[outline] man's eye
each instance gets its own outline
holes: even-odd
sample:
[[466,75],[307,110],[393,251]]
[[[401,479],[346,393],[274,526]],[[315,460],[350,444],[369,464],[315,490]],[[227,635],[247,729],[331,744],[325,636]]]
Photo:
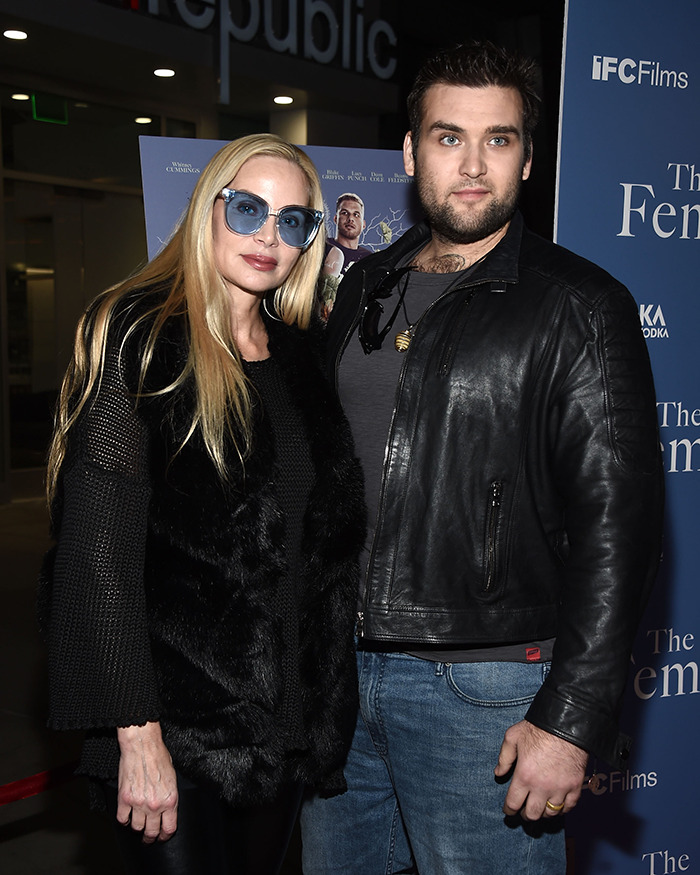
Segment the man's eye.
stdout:
[[498,146],[502,146],[507,145],[508,141],[506,137],[502,136],[495,136],[489,141],[494,145]]
[[441,140],[442,143],[449,146],[456,145],[459,141],[456,135],[450,134],[446,134],[448,135],[443,136]]

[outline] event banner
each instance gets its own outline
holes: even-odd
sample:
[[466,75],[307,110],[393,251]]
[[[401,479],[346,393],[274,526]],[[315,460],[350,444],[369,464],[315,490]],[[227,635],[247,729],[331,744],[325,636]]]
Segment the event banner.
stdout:
[[667,493],[666,535],[661,574],[637,637],[622,725],[635,738],[631,758],[625,771],[611,770],[607,764],[592,762],[580,806],[569,819],[571,862],[568,872],[578,875],[665,875],[700,870],[700,831],[691,826],[700,771],[696,742],[700,708],[698,658],[700,647],[700,588],[697,583],[700,564],[700,368],[698,271],[700,267],[700,55],[695,44],[700,30],[699,0],[568,0],[565,34],[556,238],[559,243],[597,262],[625,283],[635,297],[654,370]]
[[[323,282],[319,290],[324,302],[324,314],[332,306],[339,281],[352,263],[352,259],[386,247],[416,221],[416,207],[411,214],[413,199],[412,178],[405,173],[401,151],[304,146],[304,150],[314,163],[320,176],[325,204],[326,230],[330,248],[338,236],[338,221],[345,222],[338,210],[360,211],[354,230],[346,229],[356,253],[344,253],[336,247],[324,266]],[[174,227],[186,208],[192,191],[203,168],[226,141],[152,137],[140,137],[140,145],[148,253],[152,259],[167,241]]]

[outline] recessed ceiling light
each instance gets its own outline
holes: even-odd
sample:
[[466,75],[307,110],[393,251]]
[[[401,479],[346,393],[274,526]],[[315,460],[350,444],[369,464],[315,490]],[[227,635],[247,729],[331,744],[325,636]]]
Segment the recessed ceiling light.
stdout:
[[161,78],[169,78],[175,76],[175,70],[168,68],[159,68],[154,70],[154,75]]
[[27,39],[27,33],[23,31],[17,30],[8,29],[3,32],[3,34],[6,38],[14,40],[23,40]]
[[274,97],[274,103],[280,105],[287,105],[293,103],[293,97],[281,95]]
[[26,93],[15,93],[11,95],[13,100],[21,101],[25,101],[30,99],[30,95]]
[[152,122],[152,118],[143,116],[145,117],[137,117],[134,119],[135,123],[145,125],[145,124],[149,124]]

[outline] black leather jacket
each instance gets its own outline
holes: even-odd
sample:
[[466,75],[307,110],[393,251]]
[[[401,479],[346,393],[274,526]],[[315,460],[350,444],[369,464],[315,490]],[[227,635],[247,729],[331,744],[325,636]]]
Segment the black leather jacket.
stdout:
[[[403,363],[388,442],[376,529],[369,565],[361,634],[372,640],[453,645],[519,642],[556,637],[551,672],[527,713],[528,720],[618,766],[628,757],[629,738],[618,733],[617,718],[635,632],[653,580],[660,555],[663,485],[653,381],[635,303],[626,289],[601,268],[529,232],[516,214],[505,236],[463,284],[441,296],[423,313]],[[392,268],[428,242],[430,231],[418,224],[388,249],[360,261],[345,277],[328,327],[329,361],[336,375],[340,358],[361,317],[367,294]]]

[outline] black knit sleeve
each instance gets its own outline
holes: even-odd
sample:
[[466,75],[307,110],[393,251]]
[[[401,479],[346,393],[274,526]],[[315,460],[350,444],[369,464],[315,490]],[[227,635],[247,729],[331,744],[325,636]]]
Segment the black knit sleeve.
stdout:
[[61,478],[61,509],[52,579],[48,641],[49,649],[50,703],[49,726],[58,729],[124,726],[158,719],[158,697],[149,646],[143,576],[149,497],[148,433],[132,394],[128,391],[121,372],[119,346],[114,342],[107,351],[102,381],[69,435],[68,451]]

